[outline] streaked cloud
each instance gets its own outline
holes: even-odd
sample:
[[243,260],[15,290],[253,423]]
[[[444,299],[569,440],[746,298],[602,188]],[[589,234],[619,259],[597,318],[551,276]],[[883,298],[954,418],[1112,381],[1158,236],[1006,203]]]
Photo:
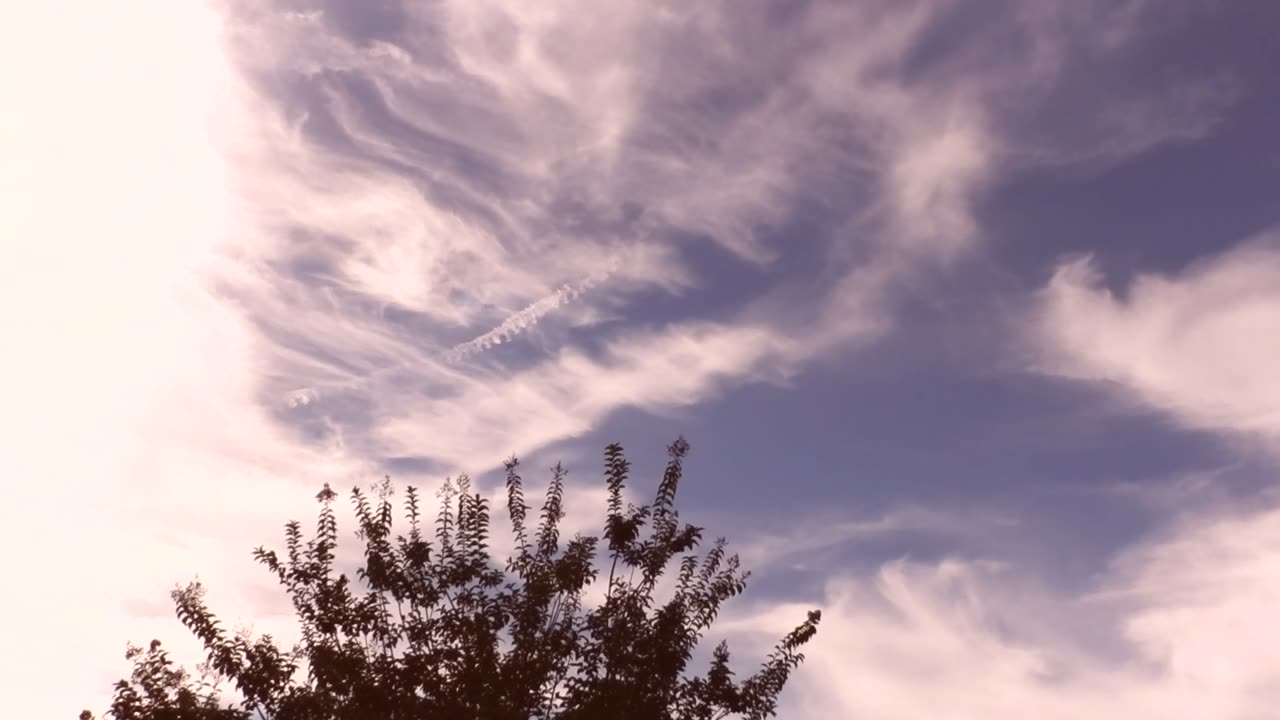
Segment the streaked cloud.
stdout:
[[[1123,553],[1088,592],[1065,596],[1046,580],[1053,576],[1051,550],[1039,568],[959,557],[934,562],[896,561],[867,576],[847,574],[830,580],[826,588],[823,625],[782,711],[792,717],[864,716],[892,720],[929,716],[965,719],[1026,717],[1028,711],[1045,718],[1266,718],[1280,698],[1276,633],[1265,620],[1280,593],[1278,577],[1280,516],[1273,510],[1238,512],[1214,518],[1195,516],[1173,524]],[[806,606],[795,603],[737,616],[730,626],[767,644]]]
[[[499,3],[390,4],[396,22],[353,31],[337,7],[317,3],[309,10],[228,2],[224,7],[230,56],[247,81],[240,105],[259,108],[233,138],[246,226],[234,267],[224,271],[229,293],[263,333],[264,384],[285,419],[305,396],[308,415],[340,429],[350,449],[376,457],[417,452],[463,467],[488,446],[529,448],[579,434],[616,409],[684,406],[744,382],[792,376],[814,359],[889,332],[901,287],[972,250],[978,238],[971,204],[995,171],[1015,157],[1002,139],[1005,107],[1043,101],[1074,46],[1090,42],[1083,20],[1069,13],[1029,12],[997,31],[1023,39],[1028,57],[960,55],[916,69],[917,46],[953,13],[939,4],[819,4],[783,19],[767,6],[614,4],[606,11],[555,3],[530,10]],[[709,247],[749,263],[763,284],[740,312],[644,319],[645,299],[656,293],[693,297],[716,285],[687,259]],[[797,298],[778,260],[798,252],[819,258],[827,269]],[[828,229],[798,237],[786,231],[801,206],[813,207]],[[601,348],[588,354],[566,338],[570,327]],[[582,390],[607,375],[614,390]],[[437,440],[421,444],[426,426]]]
[[1274,232],[1247,241],[1225,253],[1204,258],[1175,274],[1144,274],[1134,277],[1119,294],[1106,287],[1094,263],[1086,257],[1062,264],[1042,293],[1040,310],[1027,324],[1039,354],[1035,362],[1045,371],[1080,379],[1107,382],[1139,402],[1164,412],[1174,421],[1194,428],[1261,437],[1272,443],[1280,433],[1280,383],[1273,370],[1280,348],[1276,345],[1280,332],[1280,252]]

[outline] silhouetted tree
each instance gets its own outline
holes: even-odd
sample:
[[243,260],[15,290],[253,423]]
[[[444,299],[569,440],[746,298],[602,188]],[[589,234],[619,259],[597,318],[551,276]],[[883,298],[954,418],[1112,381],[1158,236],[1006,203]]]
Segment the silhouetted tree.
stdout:
[[[505,569],[492,563],[488,545],[489,506],[464,477],[444,484],[432,542],[423,532],[418,491],[409,487],[405,506],[409,533],[393,537],[390,478],[378,485],[376,505],[357,488],[352,493],[365,562],[356,573],[368,591],[355,594],[349,577],[333,572],[338,533],[333,504],[336,494],[326,485],[317,497],[322,506],[314,539],[305,540],[298,522],[287,523],[284,558],[259,546],[253,554],[287,588],[301,625],[301,641],[286,653],[266,634],[253,641],[245,632],[230,638],[203,601],[204,590],[197,581],[172,593],[179,619],[203,644],[208,656],[199,682],[172,666],[156,640],[146,654],[132,645],[125,657],[135,662],[131,679],[119,681],[108,716],[123,720],[242,720],[256,716],[272,720],[459,719],[492,720],[593,720],[609,718],[708,720],[732,715],[755,719],[775,715],[777,696],[804,656],[798,649],[814,635],[821,615],[817,610],[779,643],[754,676],[735,682],[726,642],[716,646],[704,675],[685,673],[695,647],[725,600],[742,592],[749,573],[740,571],[737,555],[726,557],[723,537],[700,557],[701,528],[680,524],[674,503],[689,445],[681,437],[668,448],[668,462],[652,505],[622,505],[630,466],[617,443],[604,451],[608,502],[603,534],[608,574],[603,603],[586,607],[582,593],[596,579],[597,537],[576,536],[562,546],[558,526],[563,517],[564,469],[556,465],[532,535],[516,458],[506,462],[507,509],[516,543]],[[679,568],[670,600],[655,606],[655,585],[669,564],[678,559]],[[211,679],[232,681],[239,705],[220,705]]]

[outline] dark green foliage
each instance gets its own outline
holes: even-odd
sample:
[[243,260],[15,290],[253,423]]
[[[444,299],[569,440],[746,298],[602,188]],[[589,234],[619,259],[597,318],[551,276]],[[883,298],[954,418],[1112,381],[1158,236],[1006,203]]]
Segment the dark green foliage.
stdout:
[[[228,636],[206,605],[198,582],[172,592],[179,619],[203,644],[208,656],[199,684],[171,667],[155,641],[146,656],[133,647],[127,657],[136,663],[131,681],[120,681],[108,716],[123,720],[226,720],[259,717],[275,720],[453,719],[502,720],[615,718],[705,720],[733,715],[754,719],[771,716],[790,672],[804,659],[798,649],[814,635],[821,614],[816,610],[778,645],[757,673],[736,683],[724,641],[717,645],[706,674],[692,677],[687,671],[694,649],[726,600],[744,591],[747,576],[719,538],[704,557],[696,554],[703,530],[680,522],[674,504],[689,444],[679,438],[669,449],[667,466],[652,505],[622,507],[629,466],[618,444],[605,451],[608,506],[603,535],[609,571],[603,604],[585,607],[582,593],[596,578],[597,538],[577,536],[561,544],[565,470],[555,467],[531,538],[517,459],[506,462],[507,507],[516,545],[504,568],[493,565],[488,548],[489,506],[464,477],[442,488],[433,542],[423,537],[418,491],[409,487],[405,504],[408,533],[393,536],[390,479],[379,485],[376,505],[358,489],[351,491],[365,558],[356,575],[367,591],[354,593],[348,576],[334,572],[337,527],[332,503],[336,495],[327,485],[317,497],[322,506],[314,539],[304,541],[297,521],[286,524],[284,557],[260,547],[253,554],[286,587],[300,620],[302,641],[284,652],[269,637]],[[654,587],[668,565],[680,558],[671,599],[656,606]],[[239,706],[219,707],[208,675],[231,682],[240,698]]]

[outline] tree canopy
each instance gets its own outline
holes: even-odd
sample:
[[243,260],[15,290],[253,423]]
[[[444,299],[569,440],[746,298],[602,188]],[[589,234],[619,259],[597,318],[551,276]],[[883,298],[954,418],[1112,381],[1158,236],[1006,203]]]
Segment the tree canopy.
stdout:
[[[695,648],[715,620],[723,601],[743,592],[748,576],[721,537],[700,555],[703,528],[680,523],[675,500],[689,446],[682,437],[669,446],[667,463],[652,504],[623,506],[631,466],[617,443],[604,450],[607,510],[601,537],[577,535],[562,544],[559,527],[564,515],[565,470],[557,464],[532,529],[517,459],[506,461],[506,507],[514,536],[514,550],[502,568],[490,553],[490,506],[465,477],[445,482],[430,538],[418,490],[409,486],[403,506],[408,533],[393,535],[392,485],[387,477],[374,490],[376,501],[356,487],[351,494],[365,555],[356,575],[365,590],[355,591],[350,577],[334,570],[338,533],[333,492],[327,484],[317,496],[321,507],[314,537],[305,540],[299,522],[286,523],[283,555],[259,546],[253,554],[286,588],[301,626],[301,641],[285,651],[268,635],[228,634],[204,602],[204,589],[198,581],[172,591],[178,619],[201,641],[207,656],[198,678],[175,666],[157,640],[146,651],[131,645],[125,657],[134,663],[130,678],[118,682],[108,716],[117,720],[359,720],[371,719],[583,720],[603,718],[705,720],[735,716],[759,719],[776,715],[777,700],[791,672],[805,659],[799,649],[815,635],[821,612],[816,610],[781,640],[754,674],[737,681],[726,642],[718,643],[703,674],[689,672]],[[675,561],[674,589],[662,603],[655,596],[658,580]],[[588,603],[583,593],[608,569],[603,601]],[[222,704],[219,688],[229,681],[236,702]]]

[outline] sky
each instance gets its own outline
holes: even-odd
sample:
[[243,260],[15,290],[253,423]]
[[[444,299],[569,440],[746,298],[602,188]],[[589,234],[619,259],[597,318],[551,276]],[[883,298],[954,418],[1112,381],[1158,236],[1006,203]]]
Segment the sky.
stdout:
[[0,472],[5,479],[0,536],[9,560],[0,601],[4,717],[65,717],[106,707],[112,682],[128,673],[124,644],[159,638],[183,660],[199,654],[173,614],[167,591],[199,575],[223,620],[289,637],[292,608],[250,549],[280,543],[285,520],[312,520],[319,486],[366,486],[384,475],[428,490],[464,472],[497,499],[501,461],[519,455],[535,487],[557,460],[569,467],[569,527],[590,530],[604,504],[600,451],[621,441],[636,467],[635,500],[656,488],[667,444],[682,433],[693,446],[681,494],[682,517],[726,537],[754,574],[746,594],[729,602],[708,640],[729,639],[743,673],[814,606],[824,610],[820,631],[782,697],[780,718],[1265,720],[1280,712],[1280,373],[1280,81],[1280,5],[1189,0],[747,0],[566,2],[355,0],[51,0],[0,5]]

